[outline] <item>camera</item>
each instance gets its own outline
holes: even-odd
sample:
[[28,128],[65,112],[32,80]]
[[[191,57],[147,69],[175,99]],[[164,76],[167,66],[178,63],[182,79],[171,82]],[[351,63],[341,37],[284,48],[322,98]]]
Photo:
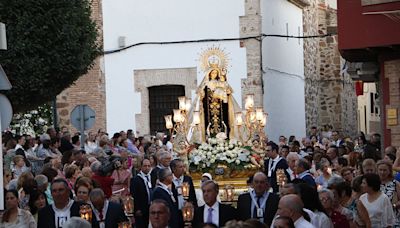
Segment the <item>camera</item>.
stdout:
[[121,159],[120,157],[116,156],[112,156],[109,158],[103,158],[98,160],[102,163],[102,164],[98,171],[101,176],[110,176],[114,170],[119,168],[122,166]]

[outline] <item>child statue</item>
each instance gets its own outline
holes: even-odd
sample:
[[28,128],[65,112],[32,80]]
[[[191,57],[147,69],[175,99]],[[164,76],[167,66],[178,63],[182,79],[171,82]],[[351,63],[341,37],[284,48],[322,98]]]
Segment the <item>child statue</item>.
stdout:
[[261,168],[264,164],[264,158],[265,154],[263,149],[261,146],[260,140],[258,139],[253,139],[252,142],[252,154],[250,155],[250,159],[251,163],[257,167],[257,168]]
[[187,173],[189,170],[189,165],[188,156],[190,149],[191,148],[187,146],[185,141],[179,141],[177,145],[176,144],[174,150],[178,157],[178,158],[182,160],[185,165]]

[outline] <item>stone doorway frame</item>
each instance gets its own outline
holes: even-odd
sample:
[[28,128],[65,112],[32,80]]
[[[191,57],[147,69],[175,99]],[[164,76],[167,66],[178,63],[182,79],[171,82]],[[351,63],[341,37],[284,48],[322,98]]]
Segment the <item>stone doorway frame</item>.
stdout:
[[196,90],[197,86],[197,67],[189,67],[187,68],[180,68],[158,69],[150,69],[134,70],[133,74],[134,80],[134,88],[135,92],[140,93],[141,99],[141,113],[135,114],[136,131],[139,135],[143,135],[150,134],[150,126],[149,97],[149,93],[148,88],[153,86],[172,85],[183,85],[184,87],[186,97],[191,98],[192,96],[192,91]]

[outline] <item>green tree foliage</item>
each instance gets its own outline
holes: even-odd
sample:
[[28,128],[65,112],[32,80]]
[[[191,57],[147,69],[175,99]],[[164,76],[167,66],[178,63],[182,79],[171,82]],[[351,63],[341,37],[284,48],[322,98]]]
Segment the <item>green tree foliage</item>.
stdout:
[[90,0],[0,0],[0,21],[6,23],[8,50],[0,52],[0,61],[13,87],[10,91],[5,91],[12,104],[15,113],[31,110],[42,104],[47,103],[89,70],[95,59],[100,53],[100,48],[97,39],[97,30],[95,22],[91,18]]

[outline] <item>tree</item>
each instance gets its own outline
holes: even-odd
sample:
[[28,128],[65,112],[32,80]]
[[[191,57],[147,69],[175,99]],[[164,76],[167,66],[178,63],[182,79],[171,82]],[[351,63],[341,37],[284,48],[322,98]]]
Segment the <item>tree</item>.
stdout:
[[1,92],[7,95],[13,106],[14,112],[19,112],[31,110],[42,104],[47,103],[89,70],[97,56],[101,53],[99,44],[97,40],[97,30],[95,22],[91,18],[90,0],[0,0],[0,21],[6,23],[8,50],[0,52],[0,61],[13,87],[10,91]]

